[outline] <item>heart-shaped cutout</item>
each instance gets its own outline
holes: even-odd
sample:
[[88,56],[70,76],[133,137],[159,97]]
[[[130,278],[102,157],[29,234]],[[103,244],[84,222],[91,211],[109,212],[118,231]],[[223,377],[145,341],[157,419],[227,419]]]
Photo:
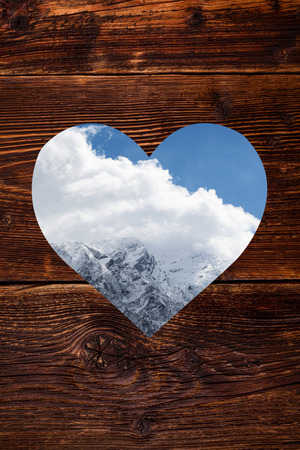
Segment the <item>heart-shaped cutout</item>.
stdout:
[[148,336],[152,335],[235,261],[248,245],[258,226],[266,204],[267,186],[265,171],[257,152],[244,136],[228,128],[213,124],[198,124],[187,126],[173,133],[160,144],[150,158],[131,138],[114,128],[98,124],[86,124],[67,129],[51,139],[40,151],[34,169],[32,189],[34,210],[41,229],[47,240],[60,257],[129,318]]

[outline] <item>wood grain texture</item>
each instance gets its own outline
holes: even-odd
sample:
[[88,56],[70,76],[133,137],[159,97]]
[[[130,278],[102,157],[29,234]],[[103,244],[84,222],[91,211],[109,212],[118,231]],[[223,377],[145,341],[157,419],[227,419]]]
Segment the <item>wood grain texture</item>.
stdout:
[[99,77],[1,77],[0,82],[1,93],[0,112],[1,180],[0,203],[0,281],[82,280],[58,258],[43,236],[36,221],[31,201],[31,182],[35,161],[42,146],[59,131],[79,123],[96,122],[113,126],[128,134],[150,154],[163,139],[180,127],[199,122],[210,122],[228,126],[244,134],[258,151],[266,170],[268,181],[268,201],[263,219],[251,244],[236,262],[222,276],[223,280],[254,279],[295,279],[299,278],[299,140],[299,77],[295,75],[228,76],[169,76]]
[[237,284],[224,284],[210,286],[149,340],[132,323],[90,286],[80,285],[20,285],[1,288],[0,342],[1,392],[0,418],[1,422],[0,442],[3,448],[80,448],[150,449],[247,448],[298,448],[300,440],[297,425],[298,405],[297,384],[299,380],[299,305],[296,300],[299,289],[299,283]]
[[[165,449],[300,449],[299,408],[299,219],[299,115],[299,5],[294,0],[213,0],[129,0],[48,0],[0,0],[0,376],[0,450],[35,449],[112,449],[116,450]],[[163,139],[182,126],[202,122],[216,123],[233,128],[246,136],[260,154],[268,176],[268,199],[264,217],[250,246],[226,272],[149,339],[113,306],[62,262],[47,243],[36,222],[31,199],[31,178],[38,152],[51,137],[68,127],[87,122],[105,123],[128,133],[149,155]]]
[[242,2],[238,0],[221,1],[173,0],[166,1],[112,0],[95,1],[85,0],[74,0],[67,2],[52,0],[45,2],[41,0],[1,0],[0,23],[1,49],[0,73],[9,75],[38,74],[65,74],[88,73],[100,74],[194,72],[239,72],[243,71],[290,72],[299,71],[299,5],[294,0],[255,0]]

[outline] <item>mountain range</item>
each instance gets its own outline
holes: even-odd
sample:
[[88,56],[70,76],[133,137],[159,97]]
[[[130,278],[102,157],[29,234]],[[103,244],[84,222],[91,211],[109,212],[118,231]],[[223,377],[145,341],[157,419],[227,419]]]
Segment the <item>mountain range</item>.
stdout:
[[51,243],[51,245],[61,258],[112,303],[145,333],[149,337],[153,334],[225,270],[229,264],[225,261],[200,252],[184,252],[179,248],[167,253],[156,251],[155,255],[147,249],[143,242],[134,238],[123,238],[100,243],[67,242],[59,243]]

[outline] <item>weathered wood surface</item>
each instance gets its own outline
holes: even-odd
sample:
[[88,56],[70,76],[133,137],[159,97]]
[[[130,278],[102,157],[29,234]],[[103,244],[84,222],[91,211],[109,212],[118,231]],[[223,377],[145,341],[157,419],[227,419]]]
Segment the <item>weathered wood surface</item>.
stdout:
[[150,339],[146,338],[133,324],[89,285],[14,285],[1,288],[0,342],[1,392],[0,416],[1,420],[0,442],[2,448],[93,448],[135,449],[232,448],[299,448],[300,434],[297,425],[298,409],[297,384],[299,380],[299,330],[300,314],[298,301],[299,283],[226,284],[211,285]]
[[31,197],[31,179],[36,158],[40,149],[53,136],[67,127],[86,122],[98,122],[113,126],[128,134],[149,153],[170,133],[183,126],[203,121],[226,125],[244,134],[256,148],[264,164],[268,180],[268,201],[263,219],[253,241],[240,258],[223,275],[222,280],[253,279],[295,279],[299,278],[299,161],[299,79],[296,75],[226,76],[169,76],[99,77],[1,77],[0,82],[1,97],[0,108],[1,185],[0,198],[0,281],[22,281],[81,280],[78,276],[59,259],[44,238],[35,219]]
[[[240,1],[152,0],[73,0],[69,2],[32,0],[1,0],[0,5],[0,406],[0,449],[100,448],[105,449],[184,449],[299,448],[299,281],[299,115],[299,5],[293,0]],[[105,123],[127,132],[149,155],[165,137],[182,126],[200,122],[216,123],[230,127],[244,134],[256,148],[264,164],[268,179],[268,200],[263,220],[250,246],[228,270],[149,340],[131,322],[60,260],[47,243],[36,222],[31,201],[31,177],[38,152],[51,137],[68,127],[87,122]]]
[[31,0],[1,0],[0,28],[1,48],[0,74],[32,74],[119,73],[218,72],[264,71],[271,72],[299,71],[299,5],[294,0],[254,0],[250,1],[230,0],[199,1],[193,0],[146,1],[106,0],[102,1],[74,0],[70,2]]

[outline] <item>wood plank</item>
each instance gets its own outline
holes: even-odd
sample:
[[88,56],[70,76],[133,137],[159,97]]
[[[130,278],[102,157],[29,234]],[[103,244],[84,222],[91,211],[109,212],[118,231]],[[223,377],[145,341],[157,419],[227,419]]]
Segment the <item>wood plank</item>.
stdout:
[[172,0],[164,1],[151,0],[145,1],[108,0],[100,2],[85,0],[73,0],[67,3],[56,0],[44,2],[40,0],[2,1],[0,26],[1,44],[0,74],[76,74],[81,73],[107,74],[191,72],[231,72],[258,71],[274,72],[299,71],[299,23],[299,9],[296,1],[291,0],[245,1],[235,0],[221,1]]
[[1,369],[0,441],[3,448],[53,448],[54,444],[66,448],[128,448],[132,449],[233,448],[297,448],[300,438],[297,426],[298,406],[297,386],[299,377],[299,283],[226,284],[211,285],[150,339],[141,332],[115,308],[90,286],[80,285],[24,285],[1,287],[0,339],[1,343],[0,363]]
[[0,79],[0,137],[1,179],[0,204],[0,281],[82,280],[59,259],[44,238],[36,222],[31,202],[31,179],[35,161],[40,149],[52,136],[66,128],[80,123],[97,122],[113,126],[128,134],[150,154],[163,139],[180,127],[199,122],[216,123],[230,127],[244,134],[258,151],[266,169],[268,181],[268,200],[264,216],[256,235],[244,253],[222,276],[222,280],[253,279],[299,279],[299,106],[299,77],[295,75],[224,76],[200,76],[167,75],[161,76],[107,77],[88,76],[60,77],[5,77]]

